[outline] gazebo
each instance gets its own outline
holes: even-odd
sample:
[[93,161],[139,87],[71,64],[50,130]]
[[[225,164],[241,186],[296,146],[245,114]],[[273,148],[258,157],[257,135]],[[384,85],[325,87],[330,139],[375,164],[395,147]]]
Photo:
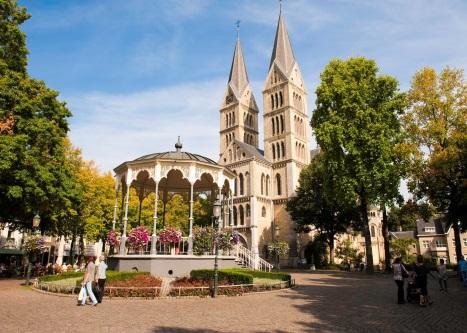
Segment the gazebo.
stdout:
[[[150,193],[154,193],[154,204],[153,231],[151,237],[151,244],[150,255],[157,255],[157,236],[158,213],[157,209],[159,200],[166,202],[169,193],[185,193],[189,199],[189,215],[187,223],[189,224],[188,247],[188,255],[193,255],[193,212],[194,194],[201,192],[210,192],[212,201],[220,197],[222,204],[222,213],[218,225],[225,226],[231,225],[232,211],[232,189],[234,185],[235,174],[227,168],[204,156],[182,151],[182,145],[179,137],[175,147],[176,151],[149,154],[121,164],[114,169],[116,180],[116,196],[113,221],[113,230],[116,227],[118,203],[122,199],[123,203],[123,215],[122,220],[123,228],[118,256],[126,256],[126,249],[128,218],[128,210],[130,195],[130,187],[135,189],[140,201],[147,197]],[[121,192],[122,198],[118,198]]]

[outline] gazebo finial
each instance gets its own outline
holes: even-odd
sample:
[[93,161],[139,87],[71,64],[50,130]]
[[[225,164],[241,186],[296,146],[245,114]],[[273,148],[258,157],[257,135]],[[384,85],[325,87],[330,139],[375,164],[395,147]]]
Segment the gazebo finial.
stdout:
[[181,152],[182,147],[182,143],[180,141],[180,136],[178,136],[178,140],[176,144],[175,145],[176,150],[177,152]]

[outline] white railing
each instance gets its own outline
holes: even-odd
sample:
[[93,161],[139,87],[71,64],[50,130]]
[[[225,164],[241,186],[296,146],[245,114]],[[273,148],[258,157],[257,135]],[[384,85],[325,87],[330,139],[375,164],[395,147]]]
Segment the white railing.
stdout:
[[235,249],[236,257],[236,261],[244,266],[255,270],[264,271],[268,272],[272,270],[273,266],[265,260],[256,255],[251,251],[242,245],[238,244]]
[[[156,253],[166,255],[174,254],[176,255],[180,254],[180,255],[184,254],[184,255],[188,254],[188,237],[182,237],[178,243],[172,244],[163,243],[157,240],[156,245]],[[150,254],[151,249],[151,245],[152,244],[148,243],[141,253],[140,251],[136,251],[132,249],[128,249],[128,254]]]

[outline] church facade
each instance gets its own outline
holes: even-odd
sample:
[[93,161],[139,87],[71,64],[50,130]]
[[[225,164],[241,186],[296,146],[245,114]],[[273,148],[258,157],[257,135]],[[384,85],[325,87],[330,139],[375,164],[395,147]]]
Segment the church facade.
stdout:
[[[301,170],[310,162],[310,151],[311,131],[307,109],[307,92],[301,72],[292,50],[283,15],[279,15],[269,68],[262,93],[263,114],[260,114],[255,97],[250,86],[245,62],[239,38],[236,43],[228,81],[220,109],[220,155],[219,164],[227,167],[236,174],[230,216],[230,225],[241,234],[243,243],[254,253],[262,257],[267,256],[266,245],[273,240],[287,241],[291,248],[289,257],[297,257],[297,236],[294,224],[285,208],[287,200],[294,195]],[[259,130],[264,132],[263,151],[259,147]],[[258,123],[259,117],[263,117],[263,129],[259,128]]]

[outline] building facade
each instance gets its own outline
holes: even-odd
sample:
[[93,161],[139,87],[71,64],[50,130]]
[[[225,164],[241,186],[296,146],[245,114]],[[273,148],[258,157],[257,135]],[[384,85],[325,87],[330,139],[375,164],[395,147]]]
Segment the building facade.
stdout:
[[228,81],[220,110],[220,157],[219,164],[224,165],[236,173],[237,177],[233,191],[233,206],[230,223],[243,237],[244,243],[256,254],[262,256],[266,254],[265,245],[273,239],[287,241],[291,247],[291,256],[297,256],[297,236],[294,230],[294,225],[285,209],[286,201],[294,195],[300,172],[310,161],[310,131],[307,107],[307,93],[300,69],[292,50],[283,15],[279,14],[271,58],[263,89],[263,116],[264,150],[259,149],[259,120],[260,115],[256,100],[250,86],[247,71],[239,37],[236,43]]

